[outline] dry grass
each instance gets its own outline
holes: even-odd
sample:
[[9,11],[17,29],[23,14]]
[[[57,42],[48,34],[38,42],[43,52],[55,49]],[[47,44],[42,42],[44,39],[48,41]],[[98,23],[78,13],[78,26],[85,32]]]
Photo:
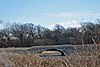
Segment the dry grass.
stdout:
[[10,53],[6,53],[4,52],[0,53],[0,67],[100,67],[100,51],[98,50],[94,50],[90,51],[86,51],[88,52],[82,51],[84,52],[80,51],[75,52],[75,54],[73,54],[66,56],[62,58],[58,58],[50,57],[51,58],[39,57],[38,55],[32,54],[34,55],[30,54],[28,55],[22,54]]

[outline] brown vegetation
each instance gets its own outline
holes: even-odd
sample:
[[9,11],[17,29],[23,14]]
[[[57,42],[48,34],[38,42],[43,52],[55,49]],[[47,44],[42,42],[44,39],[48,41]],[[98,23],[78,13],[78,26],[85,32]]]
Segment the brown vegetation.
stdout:
[[39,56],[38,54],[34,55],[36,54],[27,54],[29,55],[21,54],[11,53],[1,52],[0,55],[0,67],[100,67],[100,51],[95,49],[91,50],[93,51],[86,51],[88,52],[82,51],[84,52],[80,51],[76,52],[73,54],[68,55],[64,57],[39,57]]

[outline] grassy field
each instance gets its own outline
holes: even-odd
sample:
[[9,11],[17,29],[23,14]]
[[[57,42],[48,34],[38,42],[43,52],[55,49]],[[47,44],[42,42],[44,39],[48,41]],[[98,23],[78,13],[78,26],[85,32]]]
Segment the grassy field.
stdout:
[[44,58],[46,57],[41,57],[37,54],[27,54],[29,55],[25,54],[11,53],[7,53],[3,51],[1,52],[0,53],[0,67],[100,67],[100,51],[96,49],[92,49],[91,51],[77,51],[73,54],[67,55],[66,56],[61,58],[53,57],[48,57]]

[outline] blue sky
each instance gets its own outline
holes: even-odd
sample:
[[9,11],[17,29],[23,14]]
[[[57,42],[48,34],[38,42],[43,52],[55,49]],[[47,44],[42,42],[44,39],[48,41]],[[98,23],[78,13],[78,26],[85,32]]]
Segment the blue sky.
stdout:
[[[28,23],[30,22],[35,24],[39,24],[46,27],[53,28],[51,27],[55,24],[60,24],[67,28],[68,27],[78,27],[80,26],[79,22],[81,22],[83,18],[83,21],[95,21],[95,19],[99,19],[100,17],[100,8],[99,10],[100,4],[100,0],[0,0],[0,19],[6,21],[4,22],[8,22],[8,21],[12,23],[15,22]],[[1,24],[0,25],[0,26],[4,27]]]

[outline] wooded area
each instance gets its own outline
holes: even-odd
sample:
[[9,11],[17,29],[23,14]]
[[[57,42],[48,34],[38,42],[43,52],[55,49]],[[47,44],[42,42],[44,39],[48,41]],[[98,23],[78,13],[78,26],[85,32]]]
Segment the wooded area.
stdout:
[[0,47],[26,47],[35,46],[50,45],[59,45],[70,44],[75,45],[90,44],[100,44],[100,20],[96,20],[96,22],[81,22],[81,27],[75,28],[67,28],[67,29],[62,26],[58,24],[55,25],[53,29],[54,30],[51,30],[47,28],[43,27],[40,25],[35,25],[32,23],[27,23],[23,24],[13,23],[10,27],[8,24],[8,27],[4,27],[6,28],[0,30]]

